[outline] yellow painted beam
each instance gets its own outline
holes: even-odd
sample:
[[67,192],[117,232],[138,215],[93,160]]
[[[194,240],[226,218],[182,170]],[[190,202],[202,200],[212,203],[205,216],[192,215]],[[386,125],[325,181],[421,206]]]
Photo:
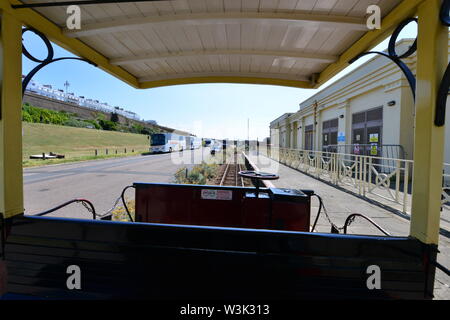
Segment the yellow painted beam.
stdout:
[[23,213],[23,195],[22,150],[22,115],[21,72],[22,65],[21,61],[22,57],[21,48],[22,46],[21,35],[22,24],[16,19],[7,13],[0,11],[0,21],[1,25],[0,36],[0,88],[1,96],[0,105],[1,109],[0,130],[0,213],[6,218]]
[[410,235],[428,244],[438,244],[439,237],[440,214],[442,186],[442,174],[444,154],[444,141],[445,131],[444,127],[435,127],[434,121],[437,92],[447,65],[448,57],[448,28],[443,26],[438,18],[442,0],[426,0],[418,8],[419,27],[418,32],[417,67],[416,110],[414,150],[414,167],[411,224],[410,229]]
[[140,88],[143,89],[167,86],[189,84],[216,83],[227,83],[250,84],[257,84],[272,85],[283,86],[308,89],[312,87],[311,83],[306,81],[301,81],[282,79],[267,78],[251,77],[242,77],[213,76],[209,77],[200,77],[180,78],[150,81],[140,82]]
[[77,39],[67,37],[61,28],[41,15],[37,12],[31,9],[12,9],[10,4],[21,4],[21,2],[16,0],[0,0],[0,9],[14,17],[25,25],[33,28],[43,33],[54,43],[72,53],[78,56],[89,60],[96,64],[99,68],[122,80],[135,88],[139,87],[137,78],[121,67],[110,64],[108,58],[99,53],[79,40]]
[[412,17],[416,14],[417,6],[426,0],[404,0],[395,8],[382,20],[381,29],[369,31],[342,54],[336,62],[329,65],[325,70],[321,72],[315,84],[314,88],[318,88],[327,81],[347,67],[350,60],[358,55],[371,49],[377,45],[390,35],[399,24],[405,19],[409,17]]

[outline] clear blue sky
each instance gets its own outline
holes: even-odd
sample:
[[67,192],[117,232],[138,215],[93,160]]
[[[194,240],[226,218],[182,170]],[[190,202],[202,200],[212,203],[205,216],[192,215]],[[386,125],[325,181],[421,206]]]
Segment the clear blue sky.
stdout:
[[[96,99],[114,106],[118,105],[136,113],[146,120],[156,120],[159,124],[191,132],[201,137],[240,139],[247,139],[247,119],[250,118],[250,139],[262,139],[269,136],[269,123],[284,113],[297,111],[301,102],[318,91],[266,85],[214,84],[182,85],[141,90],[135,89],[105,72],[86,63],[73,60],[52,63],[37,73],[33,79],[43,84],[51,84],[63,90],[66,79],[70,84],[69,91],[89,98]],[[41,40],[28,31],[24,37],[24,42],[28,50],[36,57],[44,58],[47,50]],[[347,73],[371,58],[370,56],[358,61],[325,84],[324,88]],[[416,34],[416,24],[410,24],[401,34],[399,38],[413,38]],[[26,74],[37,64],[23,57],[23,74]],[[72,54],[53,44],[55,51],[55,57],[72,56]],[[387,46],[387,39],[374,49],[383,51]]]

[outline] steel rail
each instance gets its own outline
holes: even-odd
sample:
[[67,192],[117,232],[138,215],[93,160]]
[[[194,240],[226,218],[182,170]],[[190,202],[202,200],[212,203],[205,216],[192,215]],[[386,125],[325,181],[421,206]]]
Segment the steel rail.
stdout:
[[225,182],[227,174],[228,174],[229,167],[230,163],[228,163],[226,167],[223,175],[220,182],[220,186],[223,186],[224,181]]

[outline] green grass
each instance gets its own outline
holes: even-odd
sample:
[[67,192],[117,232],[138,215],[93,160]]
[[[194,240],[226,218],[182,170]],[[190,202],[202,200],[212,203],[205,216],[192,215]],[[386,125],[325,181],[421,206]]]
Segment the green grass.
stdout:
[[[149,141],[147,135],[98,130],[55,125],[49,124],[31,123],[23,122],[23,166],[29,166],[78,161],[134,155],[149,151]],[[29,159],[30,155],[37,154],[42,154],[44,151],[47,155],[50,152],[65,155],[65,159],[35,160]],[[95,149],[98,149],[98,156],[95,158]],[[108,149],[108,155],[106,155],[106,149]],[[127,152],[125,155],[125,147]]]
[[125,153],[108,155],[90,156],[83,156],[73,157],[61,159],[45,159],[47,160],[33,159],[23,160],[22,164],[24,168],[25,167],[29,167],[42,166],[52,164],[57,164],[75,162],[93,160],[97,160],[115,158],[127,157],[132,156],[143,155],[146,153],[140,152],[136,152],[132,153],[130,152]]

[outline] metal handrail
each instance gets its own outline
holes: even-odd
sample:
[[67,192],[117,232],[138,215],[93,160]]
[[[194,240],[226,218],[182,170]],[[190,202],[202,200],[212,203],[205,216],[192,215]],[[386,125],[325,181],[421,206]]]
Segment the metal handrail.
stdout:
[[[96,213],[94,205],[88,200],[84,199],[73,199],[55,207],[40,213],[34,214],[34,216],[43,216],[58,210],[73,203],[77,203],[79,202],[83,204],[86,208],[87,210],[93,214],[93,218],[95,221],[96,217]],[[89,207],[86,206],[87,203]]]
[[385,230],[375,222],[371,219],[363,215],[358,213],[354,213],[354,214],[349,215],[345,221],[343,228],[344,235],[345,234],[347,234],[347,227],[354,221],[355,217],[361,217],[367,220],[379,230],[383,233],[388,236],[391,236],[391,234]]

